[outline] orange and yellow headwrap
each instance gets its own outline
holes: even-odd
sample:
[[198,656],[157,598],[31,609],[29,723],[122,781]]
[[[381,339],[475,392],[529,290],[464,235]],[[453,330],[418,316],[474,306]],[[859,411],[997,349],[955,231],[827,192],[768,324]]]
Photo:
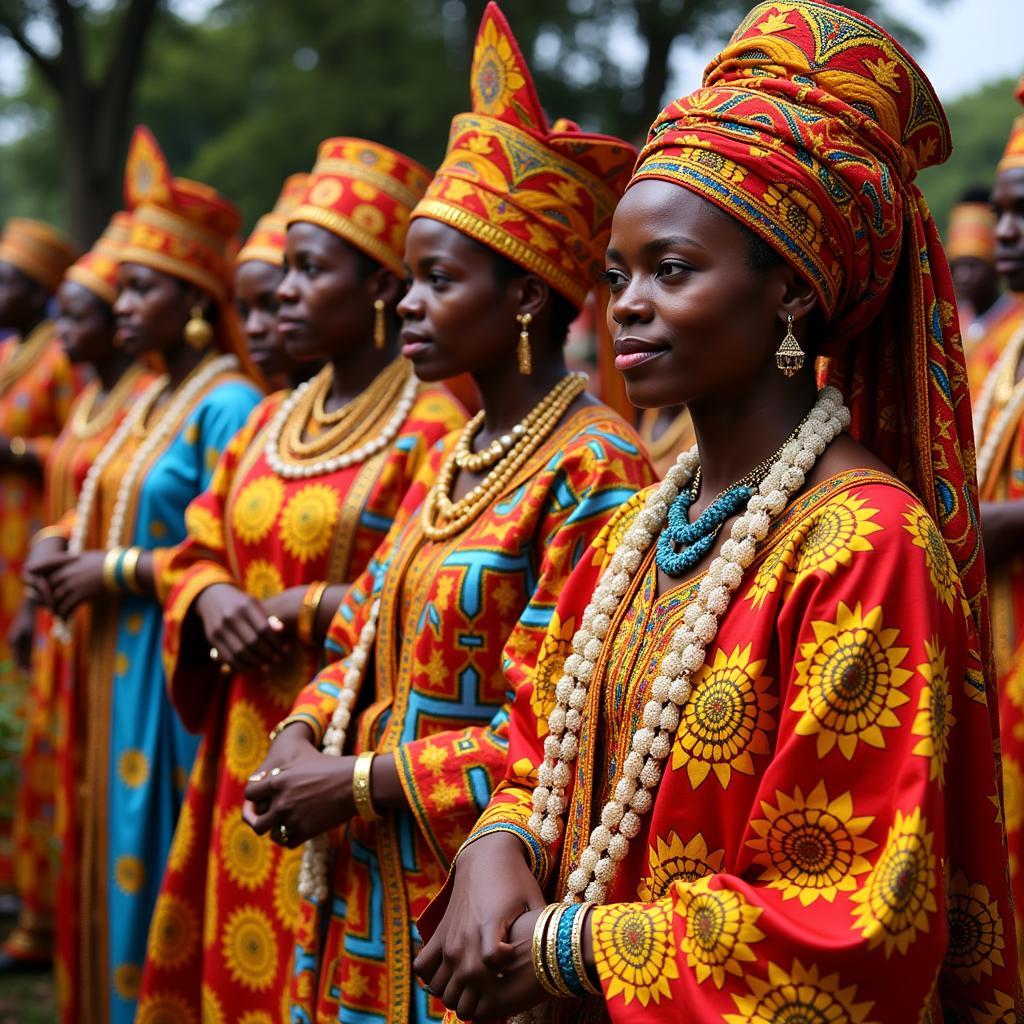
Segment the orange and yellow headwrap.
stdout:
[[132,215],[132,230],[123,250],[122,261],[142,264],[196,284],[223,303],[229,295],[234,239],[241,225],[241,217],[235,206],[207,185],[173,176],[162,151],[150,131],[138,125],[131,141],[125,174],[125,195],[127,206]]
[[318,149],[317,159],[303,196],[288,218],[288,223],[308,222],[330,231],[361,250],[383,266],[402,277],[405,239],[411,212],[423,194],[429,179],[429,172],[414,160],[382,144],[356,138],[339,137],[325,140]]
[[105,303],[113,305],[117,297],[117,280],[122,251],[130,235],[132,220],[131,215],[123,210],[113,215],[107,227],[88,252],[73,264],[66,272],[65,279],[78,283],[92,292]]
[[310,175],[303,173],[296,173],[287,178],[272,211],[260,217],[256,225],[235,258],[236,267],[248,261],[260,261],[278,266],[283,262],[289,216],[298,206],[307,189]]
[[959,258],[972,257],[994,265],[995,259],[995,231],[997,219],[993,208],[988,203],[968,201],[957,204],[951,211],[947,235],[946,255],[951,262]]
[[446,157],[412,216],[437,219],[483,243],[543,279],[580,309],[603,268],[605,250],[615,206],[628,180],[636,150],[621,139],[583,132],[572,121],[559,120],[550,128],[519,46],[496,3],[488,3],[476,39],[471,74],[472,112],[457,115],[452,123]]
[[[1008,140],[1002,157],[997,167],[997,173],[1016,168],[1024,168],[1024,114],[1019,114],[1014,120]],[[1024,77],[1022,77],[1015,91],[1015,95],[1019,102],[1024,103]]]
[[822,377],[842,391],[852,412],[851,433],[912,487],[933,515],[956,562],[987,650],[988,632],[971,413],[952,282],[935,224],[914,179],[919,168],[944,162],[951,150],[949,126],[932,86],[915,62],[888,34],[863,16],[816,0],[759,3],[743,21],[726,47],[707,67],[702,88],[668,106],[654,122],[631,184],[649,177],[672,181],[712,201],[766,241],[813,285],[827,319],[824,337],[812,339],[824,354]]
[[55,291],[68,267],[75,259],[79,252],[50,225],[39,221],[22,218],[11,218],[6,222],[0,240],[0,260],[8,263],[51,292]]

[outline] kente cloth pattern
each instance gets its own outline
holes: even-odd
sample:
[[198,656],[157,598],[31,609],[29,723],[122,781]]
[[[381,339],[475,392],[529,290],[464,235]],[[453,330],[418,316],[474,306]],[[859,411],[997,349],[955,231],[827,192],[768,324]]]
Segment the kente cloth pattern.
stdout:
[[[997,167],[997,173],[1014,169],[1024,169],[1024,114],[1019,114],[1015,119],[1002,157]],[[1015,91],[1015,97],[1024,104],[1024,77],[1022,77]]]
[[[67,836],[67,815],[74,811],[64,803],[56,807],[56,748],[58,731],[72,728],[74,723],[58,716],[59,689],[70,685],[70,658],[78,658],[85,652],[79,647],[72,652],[53,635],[54,619],[44,608],[36,612],[31,671],[26,703],[25,728],[19,770],[14,826],[16,890],[20,905],[17,925],[4,942],[4,951],[15,958],[47,961],[53,954],[54,911],[57,895],[58,863],[67,855],[61,844]],[[44,467],[42,522],[51,526],[72,510],[89,468],[151,378],[137,368],[130,371],[136,383],[103,429],[88,437],[78,439],[69,428],[80,408],[91,408],[100,384],[95,381],[88,383],[72,404],[66,424],[51,446]]]
[[[64,423],[78,387],[78,379],[54,333],[53,323],[44,322],[23,341],[11,336],[0,342],[0,443],[15,437],[23,439],[27,451],[44,464]],[[30,675],[16,666],[8,637],[24,595],[21,573],[33,533],[42,526],[42,488],[34,477],[11,468],[0,470],[0,671],[0,697],[9,709],[10,718],[21,722]],[[8,755],[0,769],[8,779],[0,792],[0,892],[10,892],[16,884],[12,833],[16,787],[17,755]],[[28,865],[17,888],[31,889]]]
[[318,149],[317,159],[299,203],[288,216],[288,223],[309,222],[330,231],[352,244],[404,280],[403,260],[405,240],[411,212],[424,193],[430,176],[427,170],[409,157],[382,144],[357,138],[338,137],[325,140]]
[[173,176],[167,160],[150,130],[137,125],[131,141],[126,164],[124,188],[126,206],[131,215],[130,232],[121,249],[120,262],[143,265],[193,284],[208,294],[216,302],[215,343],[220,351],[236,356],[247,375],[258,380],[238,317],[230,298],[234,260],[242,217],[232,203],[205,184]]
[[972,401],[977,402],[986,379],[998,360],[1005,347],[1020,330],[1024,330],[1024,298],[1011,293],[1004,293],[993,307],[974,322],[980,327],[976,341],[965,342],[966,363]]
[[[412,976],[411,965],[417,946],[413,922],[443,882],[451,861],[503,773],[507,754],[509,701],[525,670],[536,658],[561,589],[580,556],[617,506],[653,478],[633,429],[604,407],[591,405],[570,415],[522,468],[500,496],[465,530],[446,541],[426,542],[418,509],[455,437],[436,449],[429,464],[409,493],[391,532],[338,611],[328,636],[327,655],[335,660],[298,697],[290,719],[308,723],[320,741],[336,704],[338,688],[373,599],[382,600],[375,650],[366,667],[358,715],[353,717],[351,749],[394,753],[409,807],[372,823],[356,818],[335,838],[329,897],[319,909],[304,903],[295,954],[291,1020],[299,1024],[331,1020],[426,1021],[439,1019],[444,1009]],[[506,677],[510,663],[522,668]]]
[[[990,567],[989,579],[995,664],[997,672],[1004,810],[1018,936],[1024,936],[1024,564],[1020,558],[1010,558]],[[997,453],[986,479],[980,481],[982,498],[986,503],[1024,500],[1024,423],[1019,416],[1007,423],[998,443]],[[1004,408],[997,398],[982,432],[982,442],[995,430]],[[1024,330],[1024,310],[1022,306],[1016,319],[1016,331]]]
[[102,301],[112,306],[117,299],[118,277],[122,249],[130,237],[132,221],[131,215],[125,211],[119,211],[113,215],[106,229],[90,250],[69,267],[66,273],[66,279],[82,285],[88,289]]
[[[67,942],[66,989],[77,994],[77,1017],[62,1007],[64,1024],[129,1024],[151,1020],[178,1020],[172,1008],[161,1018],[153,1007],[135,1017],[150,920],[155,908],[163,911],[156,925],[178,933],[182,948],[197,940],[194,918],[174,904],[156,905],[162,875],[199,739],[189,735],[170,704],[161,657],[163,618],[161,603],[152,597],[108,595],[94,602],[90,625],[88,669],[84,680],[76,680],[86,707],[77,711],[79,727],[75,734],[60,738],[58,778],[74,787],[57,800],[78,800],[78,861],[76,935]],[[217,375],[168,431],[165,441],[142,468],[130,499],[121,543],[152,552],[156,579],[165,579],[174,547],[186,539],[185,511],[191,500],[208,488],[220,455],[262,397],[250,381],[233,371]],[[135,435],[100,476],[94,518],[108,526],[121,481],[141,440]],[[96,539],[101,548],[106,543],[106,527]]]
[[236,256],[235,263],[237,267],[248,261],[260,261],[279,267],[284,259],[288,221],[288,216],[298,205],[306,191],[310,175],[298,173],[288,176],[272,211],[260,217],[256,225]]
[[78,250],[51,226],[43,222],[22,218],[11,218],[5,224],[0,239],[0,261],[9,263],[51,293],[56,290],[67,268],[77,258]]
[[715,203],[765,240],[812,283],[828,321],[824,336],[813,340],[823,351],[822,380],[839,388],[852,414],[851,434],[895,471],[925,503],[954,557],[979,628],[982,652],[989,651],[984,562],[980,541],[971,412],[952,283],[936,227],[914,179],[918,169],[943,163],[951,149],[948,125],[933,88],[909,55],[882,30],[858,14],[814,0],[786,1],[755,6],[705,72],[702,88],[668,105],[655,121],[633,177],[670,180]]
[[[549,1003],[552,1020],[722,1021],[727,1024],[940,1022],[1010,1024],[1020,1019],[1015,932],[1010,906],[982,656],[955,564],[922,503],[888,474],[858,469],[832,476],[789,503],[743,578],[696,675],[654,801],[590,924],[604,1001]],[[662,660],[700,584],[701,574],[659,595],[652,547],[615,615],[590,688],[561,843],[530,856],[549,899],[559,898],[617,781]],[[571,640],[603,570],[645,502],[640,494],[610,522],[564,588],[536,664],[527,666],[511,712],[509,770],[469,841],[503,829],[530,838],[528,822],[548,715]],[[422,933],[432,933],[449,890],[419,922]]]
[[287,392],[265,398],[225,451],[208,490],[193,501],[185,514],[189,537],[177,551],[169,569],[175,581],[165,605],[164,662],[172,702],[187,727],[202,737],[164,874],[158,902],[186,908],[203,939],[181,949],[176,932],[152,928],[139,1003],[144,1008],[173,998],[183,1021],[246,1019],[246,1013],[285,1021],[294,937],[299,919],[298,871],[301,855],[252,832],[239,813],[248,779],[267,755],[270,732],[321,665],[320,651],[293,641],[287,660],[265,676],[219,676],[195,610],[195,600],[209,586],[227,582],[260,600],[317,581],[348,584],[362,572],[392,523],[403,497],[436,442],[465,421],[459,405],[440,387],[424,385],[391,447],[362,464],[311,478],[283,480],[269,468],[264,451],[269,426]]
[[614,208],[626,184],[636,151],[622,139],[584,132],[571,121],[561,119],[550,125],[538,98],[529,69],[508,24],[493,1],[485,9],[475,44],[471,73],[472,111],[453,118],[446,156],[412,217],[426,216],[448,224],[502,254],[521,267],[540,276],[579,308],[604,267],[604,256]]

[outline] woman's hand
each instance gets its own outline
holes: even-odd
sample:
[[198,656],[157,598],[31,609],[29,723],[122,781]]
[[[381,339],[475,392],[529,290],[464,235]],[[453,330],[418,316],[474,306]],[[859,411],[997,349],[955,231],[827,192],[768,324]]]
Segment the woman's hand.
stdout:
[[36,601],[53,611],[53,601],[49,577],[52,572],[67,562],[70,557],[67,553],[67,541],[60,537],[46,537],[31,546],[22,570],[22,578],[31,596]]
[[280,593],[265,599],[262,603],[265,610],[268,615],[276,616],[290,633],[294,634],[296,630],[299,614],[301,610],[304,596],[308,588],[304,585],[286,589]]
[[[524,845],[510,833],[497,832],[479,839],[462,851],[457,859],[452,891],[444,918],[415,961],[414,970],[427,987],[463,1020],[480,1020],[479,1011],[490,1007],[497,991],[507,991],[509,998],[532,998],[534,993],[522,968],[523,950],[513,941],[512,926],[525,913],[542,909],[547,902],[528,864]],[[529,965],[531,953],[529,941],[524,952]]]
[[539,1004],[552,998],[539,983],[533,963],[532,952],[533,933],[541,910],[532,910],[518,917],[511,928],[509,940],[513,951],[509,965],[501,971],[502,977],[498,978],[487,987],[475,1007],[472,1020],[476,1024],[507,1018]]
[[36,605],[30,597],[26,597],[22,602],[19,609],[14,618],[8,634],[8,642],[15,662],[21,669],[30,670],[32,666],[32,655],[33,641],[36,618]]
[[106,552],[97,550],[87,550],[76,556],[66,557],[64,562],[53,570],[49,578],[50,588],[53,600],[53,611],[60,618],[68,621],[80,604],[93,601],[104,593],[103,566]]
[[196,602],[196,609],[209,645],[219,651],[219,660],[235,671],[247,674],[263,672],[279,661],[287,647],[287,636],[283,623],[274,619],[261,602],[232,585],[221,583],[210,586],[202,591]]
[[299,722],[285,728],[273,743],[260,769],[251,777],[246,789],[243,817],[258,835],[270,833],[273,840],[286,847],[293,848],[348,821],[356,814],[352,791],[353,757],[337,757],[321,753],[313,744],[310,730]]

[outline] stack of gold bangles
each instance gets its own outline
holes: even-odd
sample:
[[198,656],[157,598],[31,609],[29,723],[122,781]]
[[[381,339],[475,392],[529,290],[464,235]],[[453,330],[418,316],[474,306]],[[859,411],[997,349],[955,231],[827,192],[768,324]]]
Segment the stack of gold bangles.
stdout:
[[582,952],[582,931],[589,911],[595,904],[587,902],[571,904],[553,904],[544,908],[536,922],[532,946],[533,965],[540,984],[552,996],[562,998],[601,995],[601,991],[587,971]]
[[137,547],[115,547],[106,552],[102,567],[102,575],[105,588],[112,593],[128,592],[141,595],[143,591],[138,579],[138,563],[144,549]]

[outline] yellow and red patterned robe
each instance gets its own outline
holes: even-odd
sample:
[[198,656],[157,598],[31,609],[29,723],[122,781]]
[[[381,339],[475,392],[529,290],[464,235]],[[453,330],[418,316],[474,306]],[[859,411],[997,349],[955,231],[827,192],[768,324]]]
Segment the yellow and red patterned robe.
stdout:
[[[997,301],[996,305],[975,323],[975,331],[968,330],[964,335],[964,347],[971,397],[976,402],[989,372],[994,366],[1006,345],[1018,331],[1024,329],[1024,297],[1011,293],[1004,293]],[[978,328],[981,332],[980,337],[971,338]]]
[[[773,527],[728,608],[693,685],[655,800],[591,925],[604,1000],[548,1006],[556,1019],[667,1022],[882,1024],[1014,1022],[1019,1020],[1016,943],[1009,902],[990,720],[977,640],[954,564],[934,523],[916,497],[890,476],[864,470],[838,474],[794,500]],[[661,661],[702,576],[658,595],[652,547],[614,617],[591,684],[562,845],[546,850],[527,826],[546,720],[574,631],[610,556],[645,502],[641,494],[610,523],[562,593],[539,663],[519,688],[512,715],[509,773],[474,831],[473,839],[497,829],[517,832],[550,899],[559,897],[615,784]],[[445,901],[440,898],[419,925],[432,929]]]
[[[55,335],[53,322],[44,321],[23,341],[11,336],[0,342],[0,439],[21,438],[27,450],[44,464],[56,436],[60,433],[77,390],[77,377]],[[42,487],[35,478],[16,472],[0,470],[0,699],[6,707],[2,716],[10,727],[21,715],[29,681],[28,673],[16,668],[7,637],[23,598],[21,573],[32,535],[42,524]],[[17,755],[12,751],[3,755],[0,770],[6,778],[0,786],[0,892],[11,890],[13,882],[12,829]],[[0,737],[4,747],[17,743],[16,735]]]
[[[26,718],[15,821],[16,883],[20,905],[18,927],[10,934],[3,948],[13,956],[26,959],[49,959],[53,951],[47,937],[52,933],[55,898],[55,861],[59,850],[62,859],[71,859],[69,817],[75,809],[65,800],[55,809],[55,749],[58,729],[65,733],[75,727],[75,717],[66,711],[76,673],[74,665],[86,652],[82,622],[86,609],[75,618],[75,640],[68,646],[55,637],[53,617],[43,608],[37,612],[33,649],[33,663]],[[100,406],[94,428],[85,427],[81,437],[76,422],[80,412],[92,408],[101,385],[95,379],[76,397],[63,428],[49,449],[44,465],[44,523],[65,534],[69,531],[55,524],[75,508],[79,492],[91,465],[152,378],[142,367],[131,367],[124,375],[123,386],[129,390],[109,397],[117,407]]]
[[[286,664],[264,678],[237,674],[224,681],[211,661],[193,605],[209,585],[228,582],[261,599],[313,581],[349,582],[361,573],[389,529],[404,496],[437,441],[465,422],[462,408],[443,387],[423,386],[391,447],[362,464],[324,475],[296,480],[282,479],[269,468],[264,451],[268,429],[287,393],[282,391],[262,401],[225,452],[208,491],[191,504],[186,514],[189,536],[170,564],[169,575],[175,582],[165,605],[164,661],[172,699],[189,728],[203,735],[165,872],[150,937],[140,1001],[140,1015],[170,999],[182,1021],[241,1019],[247,1014],[279,1016],[299,908],[297,884],[300,855],[253,834],[239,814],[247,779],[267,754],[268,735],[321,664],[318,650],[297,648]],[[171,907],[194,924],[189,943],[160,927]]]
[[[569,416],[529,460],[487,511],[456,537],[429,543],[421,530],[419,510],[429,485],[456,439],[450,437],[408,495],[401,514],[370,568],[354,585],[332,624],[327,647],[339,658],[302,692],[289,718],[309,723],[320,742],[336,703],[335,695],[375,594],[382,599],[374,657],[370,661],[350,748],[394,753],[410,809],[375,822],[351,821],[334,851],[332,891],[319,917],[306,903],[296,951],[291,1021],[366,1019],[396,1021],[437,1019],[444,1010],[412,977],[413,922],[443,882],[451,861],[505,768],[510,690],[502,669],[507,658],[529,666],[537,656],[560,592],[578,558],[618,506],[653,477],[635,432],[606,407],[589,406]],[[316,938],[319,927],[325,928],[323,945]]]

